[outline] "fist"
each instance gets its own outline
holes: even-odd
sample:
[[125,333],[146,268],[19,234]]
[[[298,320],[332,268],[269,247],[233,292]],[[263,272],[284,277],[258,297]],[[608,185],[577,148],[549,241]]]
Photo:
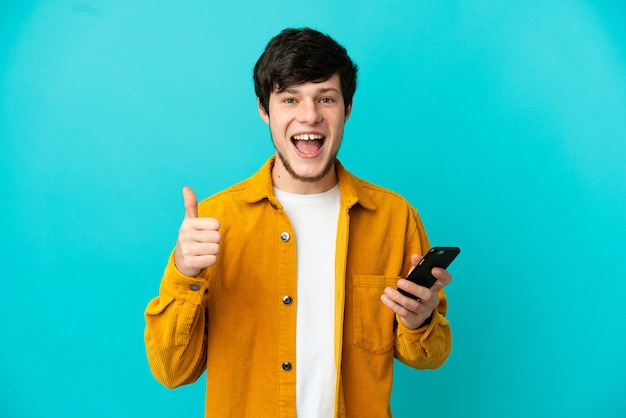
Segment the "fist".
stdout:
[[185,216],[180,228],[177,241],[174,258],[175,264],[178,270],[183,274],[190,277],[197,277],[202,271],[202,270],[215,264],[220,247],[221,236],[219,232],[220,223],[217,219],[206,217],[198,217],[198,203],[196,195],[190,187],[184,187],[182,191],[185,209]]

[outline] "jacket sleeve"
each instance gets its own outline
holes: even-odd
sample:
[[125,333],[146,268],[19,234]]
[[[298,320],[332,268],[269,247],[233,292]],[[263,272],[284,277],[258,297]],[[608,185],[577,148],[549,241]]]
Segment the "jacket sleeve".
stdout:
[[[448,357],[451,349],[451,336],[450,325],[445,317],[447,310],[447,299],[443,288],[438,294],[440,302],[438,306],[433,312],[430,323],[417,329],[412,330],[404,326],[397,316],[396,318],[397,326],[395,340],[395,355],[398,360],[412,367],[419,369],[434,369],[440,367]],[[417,212],[414,208],[410,206],[406,240],[405,265],[404,269],[408,272],[411,254],[415,253],[424,254],[430,247],[425,229]]]
[[145,311],[145,317],[146,323],[144,337],[148,361],[153,374],[158,381],[168,388],[173,388],[194,382],[201,376],[206,366],[206,303],[207,281],[203,278],[193,278],[185,276],[177,270],[174,264],[172,252],[161,282],[159,296],[151,300]]
[[398,360],[412,367],[419,369],[435,369],[441,366],[449,356],[451,345],[451,337],[450,326],[445,316],[447,305],[447,300],[443,288],[439,293],[440,303],[438,307],[433,313],[431,321],[429,324],[414,330],[406,328],[397,317],[397,324],[395,350],[395,355]]

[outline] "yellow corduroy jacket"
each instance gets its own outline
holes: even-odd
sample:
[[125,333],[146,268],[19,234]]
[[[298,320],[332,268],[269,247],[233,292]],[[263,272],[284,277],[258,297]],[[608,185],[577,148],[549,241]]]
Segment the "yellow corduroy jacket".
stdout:
[[[199,216],[210,216],[220,220],[222,239],[218,262],[196,278],[184,276],[176,268],[171,255],[160,284],[160,293],[146,308],[145,342],[149,364],[154,375],[163,385],[171,388],[195,382],[206,369],[206,417],[296,417],[296,306],[298,302],[296,278],[296,239],[287,215],[274,195],[271,175],[274,159],[270,158],[255,175],[199,203]],[[438,368],[447,359],[451,346],[451,333],[445,314],[448,305],[443,290],[439,293],[440,303],[429,324],[415,330],[406,329],[379,299],[386,286],[396,287],[398,278],[406,276],[411,266],[410,257],[413,253],[425,254],[430,245],[416,210],[399,195],[356,178],[337,163],[341,200],[336,251],[335,357],[337,370],[335,417],[391,417],[390,404],[394,357],[416,369]]]

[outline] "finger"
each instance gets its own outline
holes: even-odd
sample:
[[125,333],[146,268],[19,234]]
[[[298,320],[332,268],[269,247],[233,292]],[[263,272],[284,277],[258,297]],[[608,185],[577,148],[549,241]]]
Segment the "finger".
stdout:
[[183,223],[186,226],[194,230],[199,231],[217,231],[220,227],[220,223],[217,219],[209,217],[200,217],[198,218],[186,218]]
[[452,277],[450,273],[446,270],[442,268],[436,267],[432,270],[433,277],[434,276],[439,281],[446,285],[450,283],[452,281]]
[[221,240],[221,235],[219,231],[211,230],[191,230],[189,231],[185,231],[181,237],[181,242],[188,245],[207,244],[219,244]]
[[404,295],[397,290],[390,287],[384,288],[384,296],[389,300],[408,311],[416,312],[420,305],[420,301],[410,297]]
[[186,186],[182,189],[185,211],[185,219],[194,218],[198,218],[198,205],[197,198],[193,190],[190,187]]
[[411,255],[411,262],[412,266],[411,270],[412,270],[416,267],[419,262],[423,257],[420,255],[415,253]]
[[181,248],[181,252],[186,256],[193,257],[211,255],[215,255],[219,254],[220,248],[219,243],[210,242],[206,243],[196,243],[192,245]]
[[[398,288],[412,295],[420,300],[426,300],[433,296],[432,295],[433,290],[416,284],[408,280],[404,279],[400,279],[397,283]],[[400,294],[402,296],[411,299],[407,296]]]
[[395,313],[402,317],[405,317],[414,313],[409,310],[402,305],[396,302],[391,295],[385,292],[380,298],[383,303],[384,304]]
[[450,273],[446,270],[441,268],[436,267],[431,270],[433,275],[437,280],[431,288],[431,290],[438,292],[442,288],[451,283],[452,277]]
[[417,302],[412,299],[408,299],[406,305],[397,302],[395,293],[400,293],[390,288],[386,288],[384,293],[381,296],[381,302],[385,305],[396,314],[397,314],[404,325],[411,329],[416,329],[419,325],[423,323],[425,319],[430,313],[426,311],[421,307],[421,303]]
[[183,274],[193,277],[197,276],[202,270],[215,264],[217,259],[217,255],[204,255],[202,256],[197,256],[190,258],[187,264],[187,268],[191,270],[185,270],[190,273],[180,270]]

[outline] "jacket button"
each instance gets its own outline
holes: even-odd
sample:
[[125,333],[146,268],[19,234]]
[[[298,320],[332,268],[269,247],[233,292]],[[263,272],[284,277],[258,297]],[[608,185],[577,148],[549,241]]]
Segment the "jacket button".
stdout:
[[196,283],[194,283],[189,285],[189,289],[193,291],[197,291],[201,289],[201,285]]
[[283,362],[282,365],[282,369],[286,371],[290,371],[292,368],[292,364],[289,362]]
[[281,240],[284,242],[285,242],[289,241],[290,237],[290,234],[287,232],[282,232],[280,235]]
[[286,305],[291,305],[293,301],[291,297],[287,295],[283,297],[282,302]]

